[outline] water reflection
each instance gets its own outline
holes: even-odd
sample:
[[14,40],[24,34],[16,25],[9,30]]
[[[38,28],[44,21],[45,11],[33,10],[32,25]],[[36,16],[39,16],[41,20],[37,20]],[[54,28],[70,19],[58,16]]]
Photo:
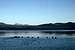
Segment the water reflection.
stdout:
[[4,36],[5,32],[0,32],[0,36]]
[[52,36],[64,37],[75,37],[75,32],[73,31],[74,32],[70,31],[65,31],[67,32],[61,31],[56,32],[46,31],[41,32],[44,34],[48,34]]
[[0,37],[10,37],[17,36],[30,37],[53,37],[51,36],[60,37],[75,37],[75,32],[73,31],[65,31],[67,32],[64,31],[60,32],[62,31],[55,32],[57,31],[53,32],[55,31],[24,31],[26,30],[22,31],[22,30],[17,31],[13,30],[15,31],[0,31]]

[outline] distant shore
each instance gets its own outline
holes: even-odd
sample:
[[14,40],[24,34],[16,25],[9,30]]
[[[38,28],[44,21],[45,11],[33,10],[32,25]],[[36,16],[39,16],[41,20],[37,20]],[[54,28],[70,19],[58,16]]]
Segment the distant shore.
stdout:
[[46,24],[34,25],[27,25],[19,24],[21,25],[18,24],[14,25],[2,23],[0,23],[0,30],[75,30],[75,23],[69,22],[65,23],[53,23],[55,24],[51,23]]

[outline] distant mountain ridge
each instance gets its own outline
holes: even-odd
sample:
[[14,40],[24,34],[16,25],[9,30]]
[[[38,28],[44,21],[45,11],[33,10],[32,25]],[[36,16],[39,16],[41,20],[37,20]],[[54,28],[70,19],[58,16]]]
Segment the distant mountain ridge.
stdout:
[[75,23],[71,22],[63,23],[53,23],[55,24],[51,23],[38,25],[25,25],[19,24],[21,25],[17,24],[15,25],[7,24],[0,22],[0,30],[75,30]]

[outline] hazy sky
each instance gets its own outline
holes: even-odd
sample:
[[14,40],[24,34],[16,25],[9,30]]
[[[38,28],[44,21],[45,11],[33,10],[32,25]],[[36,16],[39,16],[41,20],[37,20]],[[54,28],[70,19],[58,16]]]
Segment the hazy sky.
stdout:
[[63,22],[75,22],[75,0],[0,0],[0,22],[9,23],[13,24],[14,23],[29,24],[35,24],[33,25],[39,24],[48,23]]

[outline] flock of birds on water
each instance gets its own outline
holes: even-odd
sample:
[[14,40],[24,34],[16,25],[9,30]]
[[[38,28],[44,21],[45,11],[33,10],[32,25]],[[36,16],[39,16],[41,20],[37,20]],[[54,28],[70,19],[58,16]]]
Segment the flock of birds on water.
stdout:
[[[23,37],[18,36],[14,36],[13,38],[25,38],[22,36]],[[51,38],[53,39],[57,39],[57,37],[52,36]],[[27,38],[36,38],[34,37],[28,37],[30,36],[26,37]],[[35,37],[39,39],[41,37],[37,36],[39,37]],[[48,39],[50,37],[45,37]]]

